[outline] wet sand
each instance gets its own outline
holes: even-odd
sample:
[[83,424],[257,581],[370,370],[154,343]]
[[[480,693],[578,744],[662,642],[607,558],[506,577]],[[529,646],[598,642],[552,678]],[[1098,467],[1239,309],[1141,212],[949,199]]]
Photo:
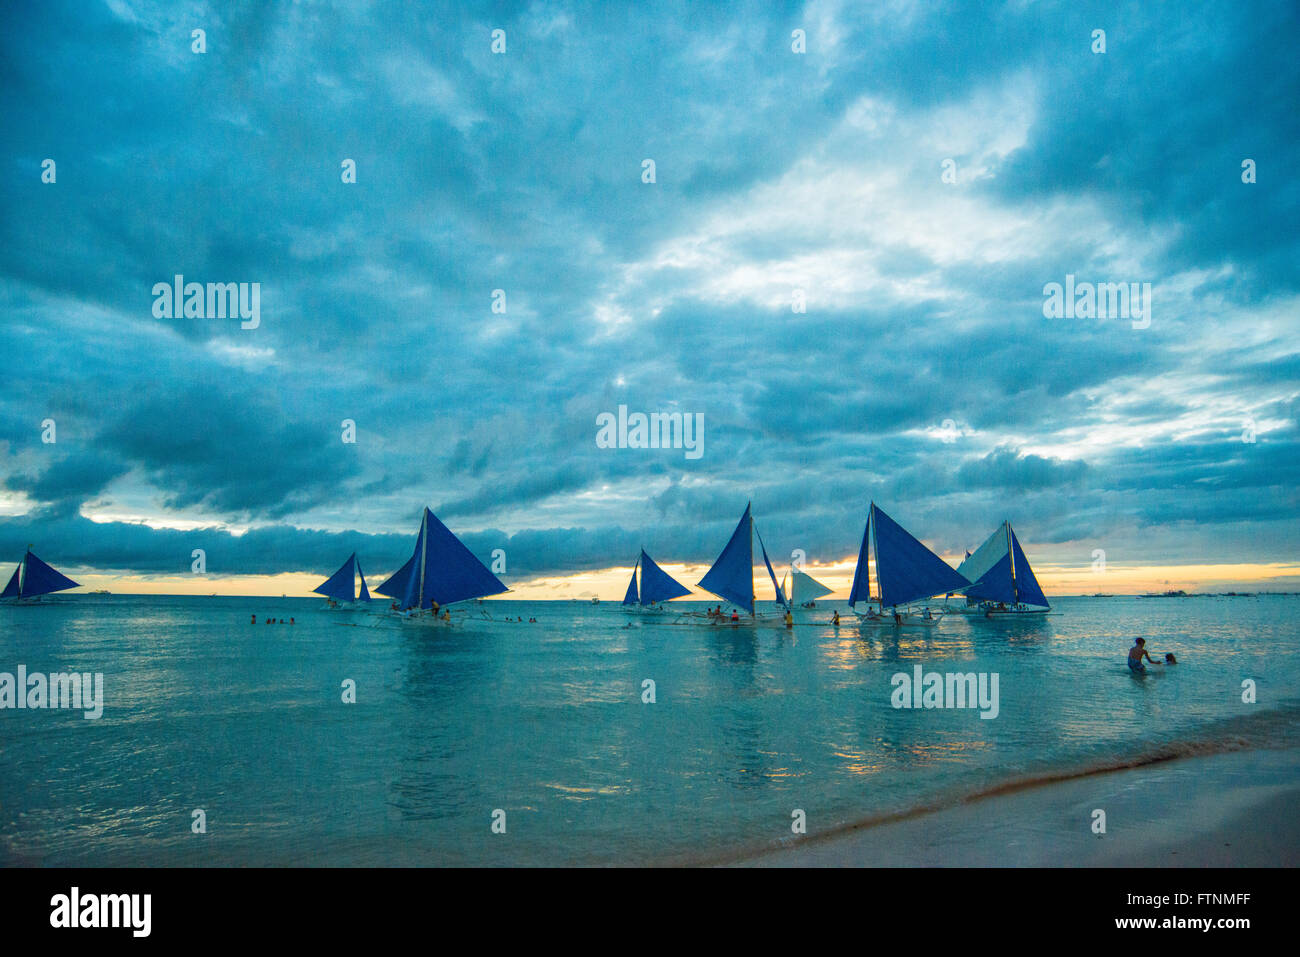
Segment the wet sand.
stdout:
[[[1041,785],[977,799],[945,809],[817,838],[816,834],[736,863],[740,866],[849,867],[944,866],[1032,867],[1295,867],[1300,859],[1300,750],[1254,750],[1185,758]],[[1093,833],[1093,811],[1105,811],[1105,834]]]

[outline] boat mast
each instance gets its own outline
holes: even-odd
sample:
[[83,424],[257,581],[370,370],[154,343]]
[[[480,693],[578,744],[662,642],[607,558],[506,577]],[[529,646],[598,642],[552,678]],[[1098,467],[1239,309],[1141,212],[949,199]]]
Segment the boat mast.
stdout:
[[883,615],[883,595],[880,590],[879,571],[879,560],[878,547],[876,541],[876,534],[877,524],[874,519],[876,508],[873,501],[869,516],[869,533],[870,537],[868,571],[868,601],[870,601],[870,555],[874,553],[877,579],[877,601]]
[[747,503],[747,513],[749,520],[749,534],[747,539],[749,548],[749,557],[748,568],[749,572],[750,610],[751,618],[756,618],[756,614],[755,605],[756,605],[753,581],[753,569],[754,565],[753,554],[754,521],[752,514],[752,502]]
[[423,608],[423,594],[425,579],[425,569],[428,546],[428,539],[427,524],[428,510],[426,507],[422,520],[422,526],[420,538],[422,546],[420,559],[419,578],[416,606],[417,610]]
[[1004,520],[1004,526],[1006,530],[1007,548],[1011,572],[1013,591],[1014,604],[1019,604],[1018,591],[1018,587],[1016,581],[1016,571],[1015,566],[1014,551],[1012,547],[1013,537],[1009,520]]

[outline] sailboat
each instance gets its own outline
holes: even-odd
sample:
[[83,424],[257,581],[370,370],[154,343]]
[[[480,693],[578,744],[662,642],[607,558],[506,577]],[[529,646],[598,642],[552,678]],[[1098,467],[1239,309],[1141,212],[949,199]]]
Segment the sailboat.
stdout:
[[[350,609],[361,607],[358,602],[369,604],[372,600],[363,575],[355,551],[340,569],[312,592],[326,596],[328,607],[333,609],[346,606]],[[356,589],[356,579],[360,577],[360,595],[358,600]]]
[[376,593],[395,599],[391,608],[405,621],[423,624],[451,624],[450,615],[445,612],[439,618],[439,612],[455,603],[507,592],[507,588],[426,506],[412,557],[397,572],[375,589]]
[[[777,580],[762,539],[753,521],[751,505],[748,504],[730,539],[718,558],[700,581],[699,586],[738,608],[732,615],[707,613],[686,613],[678,619],[678,624],[693,619],[711,624],[736,624],[786,627],[790,604]],[[758,540],[763,559],[774,588],[776,601],[784,610],[780,615],[756,614],[753,578],[753,540],[756,536]],[[748,614],[747,618],[738,615],[741,608]]]
[[[875,624],[899,627],[933,627],[944,615],[943,608],[917,607],[916,603],[968,587],[971,583],[880,509],[873,502],[870,507],[848,603],[863,625]],[[856,605],[859,601],[867,604],[866,612],[857,612]],[[873,568],[875,573],[875,589],[871,586]]]
[[[651,612],[658,613],[663,611],[665,602],[691,594],[689,590],[662,570],[642,548],[633,572],[622,604],[625,611]],[[638,568],[640,572],[640,587],[638,591]]]
[[815,607],[815,599],[831,594],[832,590],[799,569],[792,566],[791,571],[792,582],[791,589],[791,598],[793,603],[801,607],[810,608]]
[[11,600],[24,603],[35,602],[45,595],[63,590],[80,587],[78,583],[65,576],[36,556],[29,546],[23,558],[19,563],[4,589],[0,594],[0,599]]
[[977,550],[963,561],[957,570],[973,584],[964,589],[967,601],[966,613],[987,616],[1046,614],[1050,606],[1017,539],[1009,521],[1004,521]]

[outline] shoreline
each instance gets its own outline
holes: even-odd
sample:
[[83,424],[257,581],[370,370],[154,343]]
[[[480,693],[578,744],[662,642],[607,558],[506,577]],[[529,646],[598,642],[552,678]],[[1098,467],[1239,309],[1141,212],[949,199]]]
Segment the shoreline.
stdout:
[[[1300,805],[1300,749],[1253,749],[1178,758],[1005,789],[952,806],[911,814],[821,836],[814,835],[728,861],[726,866],[763,867],[1289,867],[1300,865],[1300,820],[1293,810]],[[1105,834],[1093,833],[1093,812],[1105,811]]]

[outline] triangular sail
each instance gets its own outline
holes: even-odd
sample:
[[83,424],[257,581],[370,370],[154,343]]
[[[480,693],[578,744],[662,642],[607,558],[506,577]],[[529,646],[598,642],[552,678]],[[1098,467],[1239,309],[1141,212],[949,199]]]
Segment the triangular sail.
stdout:
[[640,604],[647,605],[662,602],[689,595],[691,591],[663,571],[643,549],[639,558],[641,573],[641,585]]
[[1023,604],[1051,608],[1012,529],[1010,533],[1014,559],[1014,575],[1018,601]]
[[966,591],[968,602],[972,604],[984,601],[1003,603],[1008,605],[1023,604],[1051,608],[1009,523],[1004,521],[980,547],[962,563],[958,570],[974,583]]
[[408,562],[376,591],[398,599],[402,609],[418,608],[427,609],[435,602],[442,606],[508,591],[507,587],[446,528],[429,509],[425,508],[414,554]]
[[639,603],[638,589],[637,584],[637,564],[634,567],[627,590],[622,602],[623,605],[635,605]]
[[408,583],[416,567],[417,552],[401,568],[375,589],[375,593],[400,600],[405,596]]
[[359,601],[370,603],[372,599],[366,583],[365,579],[358,561],[356,565],[357,576],[360,582],[360,592]]
[[859,601],[868,602],[872,600],[870,585],[869,563],[870,557],[870,529],[871,525],[869,513],[860,548],[849,598],[849,604],[852,609]]
[[777,603],[789,610],[789,605],[781,585],[777,581],[760,533],[755,530],[758,537],[762,556],[774,588]]
[[72,588],[80,587],[78,583],[65,576],[28,551],[25,557],[25,573],[21,581],[20,598],[33,597]]
[[0,598],[15,598],[19,596],[20,588],[20,578],[22,567],[21,563],[16,566],[13,574],[2,593],[0,593]]
[[414,554],[415,563],[400,600],[400,606],[403,610],[421,607],[421,595],[427,559],[426,533],[427,517],[422,517],[421,526],[417,538],[416,548]]
[[1005,553],[999,561],[966,590],[967,600],[975,602],[987,601],[1013,605],[1017,602],[1015,582],[1013,578],[1011,554]]
[[1005,556],[1009,554],[1008,545],[1007,523],[1003,522],[973,553],[967,553],[966,557],[956,570],[970,582],[977,582],[982,578]]
[[881,510],[873,504],[871,504],[877,563],[877,574],[881,605],[893,607],[967,588],[970,582],[957,572]]
[[753,614],[754,606],[752,532],[752,522],[750,506],[748,505],[726,546],[699,584],[704,589],[728,602],[744,608]]
[[355,601],[356,556],[354,552],[339,570],[319,586],[312,591],[339,602],[351,602]]
[[801,604],[829,594],[833,591],[805,573],[796,568],[792,572],[792,601],[796,604]]

